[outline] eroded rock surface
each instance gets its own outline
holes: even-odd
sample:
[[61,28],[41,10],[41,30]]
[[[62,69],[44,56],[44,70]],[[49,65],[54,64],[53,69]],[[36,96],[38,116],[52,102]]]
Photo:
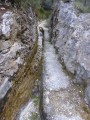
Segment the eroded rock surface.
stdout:
[[[29,91],[30,84],[32,85],[31,88],[33,87],[33,83],[36,78],[31,76],[30,72],[35,72],[37,68],[41,58],[38,54],[38,56],[31,65],[32,60],[37,50],[37,45],[36,22],[35,13],[33,12],[31,7],[25,11],[9,10],[3,9],[5,10],[0,11],[0,112],[3,108],[5,111],[1,114],[3,114],[2,117],[0,115],[0,120],[4,120],[3,119],[7,120],[11,120],[15,119],[15,117],[14,113],[17,112],[21,105],[27,101],[30,96],[26,92],[24,96],[24,92]],[[20,97],[22,96],[22,98],[20,101]],[[29,94],[31,94],[31,90]],[[26,97],[26,100],[25,99],[24,97]],[[34,70],[29,70],[32,69],[33,69]],[[24,77],[27,76],[27,78]],[[33,82],[30,81],[34,80],[33,81]],[[11,95],[9,94],[10,92],[11,94]],[[23,95],[20,94],[23,93]],[[29,72],[26,71],[28,70]],[[26,91],[23,90],[25,89]],[[17,98],[18,95],[18,100]],[[16,95],[16,99],[15,97]],[[24,102],[23,100],[24,98]],[[21,100],[21,104],[20,102]],[[16,109],[15,107],[16,105]]]
[[51,43],[49,41],[48,34],[48,30],[45,30],[45,35],[44,50],[43,57],[44,55],[43,68],[43,99],[42,105],[43,103],[43,111],[44,119],[47,120],[89,120],[90,118],[90,113],[88,105],[85,102],[83,98],[83,93],[82,88],[78,85],[73,84],[73,79],[68,76],[64,70],[58,59],[58,54],[56,54],[55,49]]
[[88,104],[90,105],[90,69],[90,53],[89,55],[90,47],[90,29],[89,31],[90,25],[90,14],[85,13],[79,14],[78,13],[74,6],[73,2],[67,3],[63,3],[62,1],[58,1],[58,5],[57,5],[55,10],[51,19],[51,40],[57,50],[59,54],[60,59],[68,71],[74,75],[75,75],[75,78],[74,83],[76,83],[83,84],[85,88],[85,97]]

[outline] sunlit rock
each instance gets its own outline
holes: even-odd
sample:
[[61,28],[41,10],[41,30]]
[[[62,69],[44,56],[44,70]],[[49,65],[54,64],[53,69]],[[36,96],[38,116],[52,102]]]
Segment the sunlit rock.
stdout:
[[[55,9],[55,10],[51,19],[51,35],[52,39],[51,40],[54,45],[56,49],[59,54],[59,56],[62,62],[68,71],[74,75],[76,75],[75,76],[77,83],[82,84],[84,84],[84,87],[86,87],[86,85],[90,85],[90,14],[88,13],[86,13],[78,14],[76,8],[75,10],[74,4],[70,3],[64,3],[61,1],[60,1]],[[90,95],[88,94],[86,98],[90,99]],[[90,101],[88,101],[88,104],[90,104]],[[90,91],[89,87],[88,90]],[[87,92],[86,93],[87,95]]]

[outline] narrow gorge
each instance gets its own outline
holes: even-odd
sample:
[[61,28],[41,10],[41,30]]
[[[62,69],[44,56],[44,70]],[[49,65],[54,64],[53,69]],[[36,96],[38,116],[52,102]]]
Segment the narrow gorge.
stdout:
[[46,9],[45,13],[40,8],[40,12],[44,14],[47,14],[48,9],[51,15],[47,19],[44,16],[43,19],[39,18],[40,13],[33,8],[30,2],[26,10],[22,8],[19,9],[0,5],[0,120],[90,120],[90,59],[90,41],[90,13],[82,13],[76,8],[75,4],[75,0],[68,1],[60,0],[55,0],[53,5],[44,3],[40,5]]

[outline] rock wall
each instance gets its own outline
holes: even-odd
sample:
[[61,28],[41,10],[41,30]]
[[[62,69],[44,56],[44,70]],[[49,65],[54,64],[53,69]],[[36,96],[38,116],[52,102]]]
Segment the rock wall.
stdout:
[[85,88],[85,98],[86,102],[90,105],[90,14],[85,13],[80,14],[75,8],[74,6],[74,2],[63,3],[62,1],[58,0],[57,4],[53,13],[51,20],[51,41],[54,45],[59,55],[60,60],[66,68],[66,70],[70,72],[75,77],[74,82],[75,83],[83,84]]
[[[36,23],[36,19],[35,14],[32,9],[31,7],[27,9],[29,10],[22,12],[24,11],[10,10],[4,9],[0,10],[0,118],[2,120],[12,120],[16,119],[16,117],[20,108],[21,107],[28,101],[32,93],[32,89],[34,85],[35,80],[38,78],[39,74],[41,58],[37,52],[37,47],[38,47],[37,43],[38,41],[37,36]],[[4,112],[1,113],[1,110],[2,111]]]

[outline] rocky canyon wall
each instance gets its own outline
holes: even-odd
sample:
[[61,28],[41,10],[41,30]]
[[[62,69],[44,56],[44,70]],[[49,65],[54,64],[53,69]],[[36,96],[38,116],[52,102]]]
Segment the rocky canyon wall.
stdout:
[[26,11],[20,11],[15,10],[5,9],[4,8],[0,10],[0,120],[16,120],[16,115],[17,117],[18,112],[23,105],[29,100],[31,95],[35,80],[38,78],[39,74],[41,58],[39,54],[40,50],[37,54],[38,43],[37,45],[38,40],[37,38],[36,19],[35,14],[32,9],[31,7]]
[[85,99],[87,103],[90,107],[90,14],[88,13],[82,13],[82,14],[77,11],[74,5],[74,2],[69,2],[65,3],[60,0],[58,0],[57,4],[56,5],[55,9],[51,18],[51,41],[54,45],[59,55],[60,61],[62,62],[66,69],[70,73],[74,76],[74,80],[73,81],[74,83],[83,84],[85,89],[84,91],[85,93]]

